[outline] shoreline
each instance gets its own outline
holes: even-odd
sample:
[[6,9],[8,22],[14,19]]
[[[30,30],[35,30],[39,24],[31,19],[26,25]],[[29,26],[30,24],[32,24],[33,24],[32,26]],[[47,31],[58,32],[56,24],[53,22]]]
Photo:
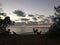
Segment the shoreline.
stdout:
[[38,25],[32,26],[28,26],[25,25],[21,26],[9,26],[11,27],[15,27],[19,28],[17,27],[22,28],[48,28],[52,25],[43,25],[39,26],[41,25],[37,26]]

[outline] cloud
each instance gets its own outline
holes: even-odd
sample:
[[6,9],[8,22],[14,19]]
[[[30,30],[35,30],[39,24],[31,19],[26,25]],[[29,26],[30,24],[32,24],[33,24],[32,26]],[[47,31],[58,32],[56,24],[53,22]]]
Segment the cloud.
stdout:
[[23,21],[28,21],[30,19],[24,18],[20,19]]
[[5,16],[6,16],[6,13],[0,13],[0,15]]
[[34,17],[33,20],[37,20],[38,19]]
[[34,15],[32,14],[27,15],[30,17],[34,17]]
[[20,16],[25,17],[25,13],[23,11],[19,10],[15,10],[13,13],[17,14],[17,16]]

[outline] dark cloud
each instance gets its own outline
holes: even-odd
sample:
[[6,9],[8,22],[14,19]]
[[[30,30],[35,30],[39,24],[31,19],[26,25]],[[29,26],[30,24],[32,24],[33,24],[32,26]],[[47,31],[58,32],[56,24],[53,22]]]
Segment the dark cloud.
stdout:
[[23,21],[28,21],[30,19],[24,18],[20,19]]
[[46,16],[43,15],[40,15],[36,18],[40,19]]
[[5,16],[6,16],[6,12],[5,14],[3,10],[0,6],[0,15]]
[[32,14],[27,15],[30,17],[34,17],[34,15]]
[[0,15],[5,16],[6,16],[6,13],[0,13]]
[[37,18],[33,17],[33,20],[37,20]]
[[17,14],[17,16],[20,16],[25,17],[25,13],[23,11],[19,10],[15,10],[13,13]]
[[39,19],[41,19],[41,17],[36,17]]

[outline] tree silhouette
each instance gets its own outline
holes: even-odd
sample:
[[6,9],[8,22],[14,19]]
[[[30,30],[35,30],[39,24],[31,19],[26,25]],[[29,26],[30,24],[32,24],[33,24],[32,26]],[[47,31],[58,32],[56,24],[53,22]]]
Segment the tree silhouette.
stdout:
[[11,25],[12,24],[14,23],[10,20],[10,17],[5,17],[5,19],[0,19],[0,29],[1,33],[6,34],[9,32],[7,31],[5,30],[7,30],[6,27]]
[[55,13],[53,14],[55,14],[53,18],[51,19],[54,21],[53,26],[52,24],[49,30],[46,34],[50,36],[60,36],[60,6],[56,7],[55,5],[54,10],[55,8]]

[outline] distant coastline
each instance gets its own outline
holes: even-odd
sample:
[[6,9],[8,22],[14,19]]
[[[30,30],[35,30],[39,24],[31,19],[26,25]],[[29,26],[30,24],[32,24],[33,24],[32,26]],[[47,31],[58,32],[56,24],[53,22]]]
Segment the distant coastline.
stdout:
[[29,26],[25,25],[21,25],[23,26],[10,26],[12,29],[12,27],[21,28],[27,27],[28,28],[48,28],[52,25],[32,25],[34,26],[28,25]]

